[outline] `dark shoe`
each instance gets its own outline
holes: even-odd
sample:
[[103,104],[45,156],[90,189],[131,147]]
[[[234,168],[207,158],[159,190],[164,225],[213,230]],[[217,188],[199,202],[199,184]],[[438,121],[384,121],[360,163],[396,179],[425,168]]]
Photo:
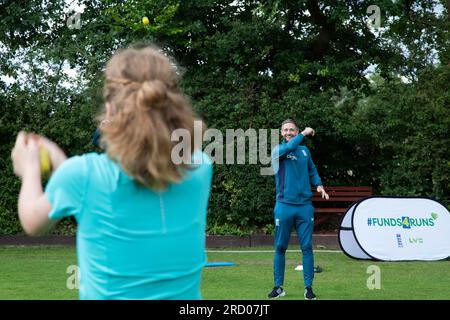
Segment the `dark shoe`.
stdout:
[[268,294],[268,298],[271,299],[277,298],[285,296],[285,292],[281,286],[277,287],[274,287],[272,291]]
[[318,264],[315,268],[314,266],[314,273],[319,273],[323,271],[323,270]]
[[312,288],[310,287],[306,287],[305,290],[304,294],[304,298],[307,300],[316,300],[316,296],[313,292]]

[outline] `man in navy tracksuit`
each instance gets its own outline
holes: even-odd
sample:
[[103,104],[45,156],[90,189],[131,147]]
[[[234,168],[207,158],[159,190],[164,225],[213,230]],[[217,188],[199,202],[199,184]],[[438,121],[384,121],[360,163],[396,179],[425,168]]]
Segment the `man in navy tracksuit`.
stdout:
[[311,185],[317,188],[317,191],[322,193],[323,198],[329,198],[324,189],[308,148],[300,145],[305,136],[314,135],[314,129],[307,127],[300,133],[295,121],[287,118],[282,124],[281,133],[284,139],[283,143],[274,148],[272,155],[272,161],[276,178],[276,203],[274,211],[275,225],[274,288],[269,294],[267,298],[277,298],[285,295],[283,288],[285,265],[285,252],[288,246],[292,228],[295,227],[301,247],[305,289],[304,298],[310,300],[317,298],[311,289],[314,276],[314,261],[312,247],[312,236],[314,224],[314,209],[312,205],[312,198]]

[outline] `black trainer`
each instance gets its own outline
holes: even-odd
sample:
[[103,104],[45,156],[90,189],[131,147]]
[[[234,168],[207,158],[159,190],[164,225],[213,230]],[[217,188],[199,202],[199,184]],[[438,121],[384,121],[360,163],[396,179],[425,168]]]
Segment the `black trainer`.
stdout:
[[310,287],[306,287],[305,290],[304,294],[304,298],[307,300],[316,300],[316,296],[313,292],[312,288]]
[[279,287],[274,287],[272,291],[268,294],[268,298],[271,299],[277,298],[285,296],[285,292],[281,286],[277,286]]
[[319,273],[323,271],[323,270],[318,264],[315,268],[314,266],[314,273]]

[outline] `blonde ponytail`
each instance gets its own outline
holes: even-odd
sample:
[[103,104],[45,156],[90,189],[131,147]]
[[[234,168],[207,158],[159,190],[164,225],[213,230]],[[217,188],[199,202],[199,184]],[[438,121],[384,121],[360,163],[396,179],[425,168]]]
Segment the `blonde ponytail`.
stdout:
[[[120,164],[126,173],[133,177],[139,183],[156,190],[163,190],[168,184],[178,182],[184,177],[185,170],[191,167],[186,164],[175,165],[171,159],[172,149],[176,142],[172,142],[170,138],[173,131],[182,128],[188,130],[193,138],[195,115],[188,100],[177,87],[177,76],[171,61],[154,47],[147,47],[142,49],[127,49],[116,54],[108,62],[105,73],[106,79],[104,93],[105,101],[112,106],[112,116],[108,125],[101,127],[102,141],[106,146],[109,157]],[[191,140],[191,150],[195,149]]]

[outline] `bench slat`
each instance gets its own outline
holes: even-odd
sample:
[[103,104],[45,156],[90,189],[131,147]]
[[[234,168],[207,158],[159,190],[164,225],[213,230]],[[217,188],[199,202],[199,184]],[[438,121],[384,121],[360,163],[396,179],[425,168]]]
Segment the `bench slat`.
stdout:
[[345,213],[347,210],[347,208],[317,208],[316,206],[315,211],[315,213]]
[[348,187],[342,186],[338,187],[330,186],[324,186],[324,187],[326,191],[330,190],[345,191],[368,191],[372,192],[373,188],[371,187],[366,187],[362,186],[360,187]]
[[[373,193],[369,192],[338,192],[328,191],[326,190],[327,193],[331,196],[331,195],[336,196],[357,196],[366,195],[370,195]],[[321,193],[315,192],[313,192],[313,196],[317,196],[322,194]]]
[[338,198],[332,197],[331,194],[329,200],[324,199],[320,197],[313,197],[313,202],[330,202],[328,203],[335,202],[352,202],[357,201],[365,197],[352,197]]

